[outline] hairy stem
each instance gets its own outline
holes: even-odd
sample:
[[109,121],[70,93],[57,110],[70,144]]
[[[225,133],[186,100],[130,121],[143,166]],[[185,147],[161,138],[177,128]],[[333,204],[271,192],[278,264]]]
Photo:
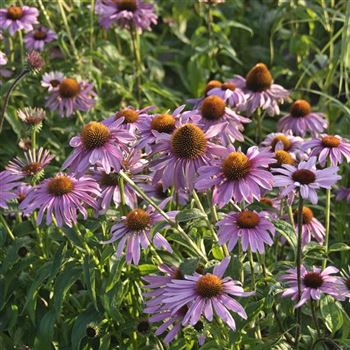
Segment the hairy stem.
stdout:
[[327,189],[326,192],[326,199],[325,218],[325,239],[324,243],[325,251],[325,257],[322,265],[323,269],[326,268],[329,250],[329,243],[330,223],[330,218],[331,210],[330,212],[331,202],[331,189]]

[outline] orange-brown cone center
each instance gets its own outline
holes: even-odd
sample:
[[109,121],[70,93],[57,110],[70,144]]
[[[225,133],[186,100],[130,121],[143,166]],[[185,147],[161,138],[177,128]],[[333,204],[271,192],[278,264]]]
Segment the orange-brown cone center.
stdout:
[[197,126],[191,123],[187,123],[182,126],[176,130],[174,132],[171,139],[172,150],[177,157],[185,159],[194,159],[203,155],[205,152],[207,145],[207,141],[204,132]]
[[114,3],[117,4],[118,8],[118,10],[123,11],[125,11],[124,10],[133,12],[137,10],[137,1],[135,0],[113,0]]
[[290,111],[291,116],[295,117],[296,118],[304,117],[310,113],[311,111],[311,107],[308,101],[304,100],[296,100],[292,105]]
[[33,36],[34,36],[34,39],[38,40],[42,40],[46,39],[47,35],[48,34],[44,31],[41,31],[39,30],[35,32]]
[[307,185],[310,184],[314,182],[316,178],[315,173],[310,170],[306,169],[299,169],[301,170],[296,170],[292,175],[292,177],[293,181],[298,182],[303,185]]
[[127,214],[126,220],[126,224],[127,226],[130,230],[137,231],[145,229],[150,223],[150,216],[147,212],[142,209],[138,208],[131,211]]
[[48,184],[48,191],[51,195],[58,196],[62,196],[62,195],[70,193],[73,189],[74,188],[73,181],[68,177],[64,175],[58,175],[50,180]]
[[246,77],[246,85],[248,89],[254,92],[261,92],[266,90],[270,88],[273,80],[271,74],[266,65],[262,63],[258,63],[249,71]]
[[223,86],[222,85],[222,83],[220,81],[216,80],[212,80],[208,82],[205,89],[205,96],[211,89],[215,88]]
[[172,115],[168,114],[161,114],[154,117],[151,122],[151,128],[159,132],[167,133],[169,134],[173,132],[175,128],[175,123],[176,123],[175,119]]
[[208,274],[203,276],[196,282],[195,290],[201,297],[206,298],[211,298],[220,295],[223,291],[223,287],[222,280],[218,277],[212,274]]
[[341,142],[338,138],[334,136],[329,135],[327,136],[322,137],[321,141],[324,146],[327,147],[331,148],[335,148],[339,146]]
[[244,154],[240,152],[231,152],[226,158],[223,162],[222,166],[223,172],[226,178],[232,181],[238,180],[244,178],[249,171],[250,169],[250,162],[248,157]]
[[83,128],[80,135],[81,137],[82,142],[86,149],[90,150],[101,147],[107,143],[110,137],[110,132],[108,128],[109,127],[107,127],[101,123],[97,122],[91,122],[86,125]]
[[135,123],[139,118],[139,113],[135,110],[127,108],[126,108],[116,114],[115,118],[116,120],[122,117],[124,117],[124,121],[123,124],[131,123]]
[[22,18],[23,16],[23,9],[21,7],[15,6],[10,6],[7,10],[7,18],[13,20],[18,20]]
[[212,95],[214,96],[209,96],[205,98],[202,104],[201,109],[201,113],[202,117],[210,121],[214,121],[218,120],[224,116],[225,112],[225,108],[226,106],[224,100],[218,96]]
[[59,88],[59,93],[62,98],[73,98],[77,96],[80,92],[81,88],[80,89],[80,85],[77,81],[77,80],[70,78],[66,78],[60,83]]
[[260,218],[258,214],[252,211],[246,210],[240,212],[237,218],[237,225],[241,228],[252,228],[256,227],[259,223],[260,222]]
[[287,152],[283,150],[278,150],[274,153],[276,161],[278,162],[272,165],[276,166],[280,166],[284,164],[288,164],[290,165],[294,164],[294,160],[292,156]]
[[306,287],[314,289],[320,288],[323,284],[323,279],[319,272],[310,272],[303,276],[303,283],[305,286]]
[[273,202],[270,198],[264,197],[263,196],[260,200],[260,202],[270,207],[273,207]]
[[31,176],[35,175],[36,174],[43,169],[40,163],[38,162],[34,162],[29,164],[28,164],[23,167],[22,170],[26,175]]
[[229,90],[234,91],[236,89],[236,85],[232,82],[225,82],[227,83],[223,83],[221,87],[222,90]]
[[287,136],[283,135],[278,135],[274,137],[271,143],[272,150],[273,148],[274,150],[276,146],[279,142],[283,144],[284,150],[287,151],[291,148],[292,144],[292,143],[288,138]]
[[[302,213],[303,215],[303,224],[310,224],[312,220],[314,217],[313,211],[308,207],[303,207]],[[298,213],[297,209],[294,213],[294,219],[295,223],[298,223]]]

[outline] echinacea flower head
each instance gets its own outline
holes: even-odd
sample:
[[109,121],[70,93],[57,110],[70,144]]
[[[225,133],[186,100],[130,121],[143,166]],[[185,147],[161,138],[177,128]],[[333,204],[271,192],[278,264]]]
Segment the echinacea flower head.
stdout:
[[272,164],[271,167],[280,167],[284,164],[288,164],[292,165],[296,163],[295,156],[294,157],[293,153],[290,153],[284,150],[275,150],[277,151],[273,152],[274,158],[276,159],[276,163]]
[[[98,205],[101,210],[105,211],[111,206],[112,199],[117,208],[122,202],[122,195],[120,187],[120,178],[118,172],[112,172],[108,174],[102,169],[97,168],[97,170],[92,173],[92,177],[98,182],[101,188],[101,195],[98,200]],[[141,158],[140,152],[135,151],[126,155],[121,164],[122,169],[128,176],[132,177],[133,181],[138,185],[144,184],[148,176],[140,174],[147,164],[146,160]],[[138,196],[133,188],[128,183],[124,183],[124,193],[125,203],[128,207],[133,208],[137,207]]]
[[310,200],[314,205],[318,202],[317,190],[321,188],[330,189],[342,176],[337,175],[338,167],[330,167],[320,170],[316,170],[316,157],[310,157],[309,161],[302,161],[297,166],[285,164],[280,168],[273,169],[275,173],[280,174],[274,176],[274,186],[283,188],[279,195],[283,196],[287,196],[293,193],[298,189],[302,198]]
[[67,77],[60,81],[56,89],[49,89],[49,96],[46,97],[46,107],[53,111],[58,111],[61,117],[70,117],[76,110],[83,111],[87,111],[91,109],[95,104],[95,98],[96,94],[93,90],[93,86],[94,85],[82,80],[80,81],[74,78]]
[[278,123],[278,130],[282,132],[286,132],[290,130],[296,135],[301,136],[305,136],[306,133],[309,133],[313,135],[316,135],[322,132],[328,127],[328,123],[325,118],[324,114],[312,111],[312,108],[309,102],[305,100],[297,100],[291,105],[290,113],[281,118]]
[[305,151],[311,148],[310,156],[316,156],[321,166],[325,166],[329,159],[331,165],[335,166],[341,163],[345,160],[350,163],[350,142],[341,137],[342,136],[334,135],[323,134],[318,138],[305,142],[302,147]]
[[346,199],[346,200],[350,205],[350,188],[346,188],[344,187],[342,188],[338,188],[340,189],[336,190],[336,200],[339,201]]
[[[311,299],[314,300],[319,300],[322,294],[328,294],[339,300],[343,300],[344,297],[341,291],[342,282],[339,276],[332,276],[340,271],[334,267],[329,266],[322,271],[320,268],[315,267],[309,272],[302,264],[301,269],[301,298],[295,306],[296,309],[301,306]],[[282,275],[280,279],[288,284],[288,288],[283,292],[282,297],[291,297],[292,300],[298,300],[298,288],[297,269],[289,269],[285,275]]]
[[13,174],[6,170],[0,172],[0,208],[8,209],[7,203],[8,201],[16,198],[16,196],[15,189],[22,184],[19,180],[24,176],[17,174]]
[[40,174],[44,169],[52,160],[54,157],[49,151],[42,148],[38,150],[30,150],[24,153],[24,158],[18,157],[8,163],[6,169],[13,174],[17,174],[23,176],[23,177],[28,176],[35,176]]
[[[151,243],[158,249],[162,248],[169,252],[172,252],[172,248],[168,242],[159,232],[153,232],[152,236],[151,233],[156,223],[164,220],[163,216],[157,213],[150,206],[146,210],[139,208],[132,209],[127,215],[121,218],[121,221],[114,225],[111,229],[112,238],[110,240],[102,242],[105,244],[119,241],[116,256],[121,257],[126,245],[126,262],[129,264],[133,263],[137,266],[140,260],[140,246],[145,250]],[[170,219],[174,221],[177,211],[167,213]]]
[[78,213],[81,213],[86,221],[88,214],[85,206],[91,207],[97,209],[96,199],[100,194],[100,190],[96,181],[88,177],[82,177],[78,179],[71,175],[60,173],[53,177],[44,180],[33,188],[33,190],[28,193],[26,197],[21,203],[19,207],[23,211],[25,215],[31,214],[34,210],[38,209],[37,225],[41,223],[46,211],[46,224],[49,225],[52,223],[52,217],[54,216],[57,222],[58,226],[66,225],[70,227],[77,222]]
[[17,31],[23,30],[27,32],[33,29],[33,24],[37,24],[37,17],[39,16],[39,12],[37,8],[33,7],[12,5],[6,8],[0,8],[0,28],[4,30],[8,30],[12,37]]
[[150,119],[150,115],[147,112],[155,108],[153,106],[149,106],[141,109],[137,109],[131,106],[129,106],[117,112],[113,116],[109,118],[104,121],[107,126],[113,123],[117,120],[123,118],[123,123],[121,124],[121,128],[129,130],[133,135],[137,135],[141,124],[145,123],[146,121]]
[[49,90],[47,91],[58,90],[60,85],[60,84],[64,79],[64,74],[60,72],[52,71],[54,72],[45,73],[43,74],[41,84],[42,86],[47,88]]
[[217,224],[219,228],[218,232],[219,242],[222,245],[228,242],[228,250],[232,251],[240,238],[243,251],[247,251],[248,247],[253,252],[258,252],[262,254],[265,252],[264,244],[271,246],[273,243],[271,236],[273,237],[275,233],[275,226],[267,219],[265,214],[250,210],[244,210],[240,212],[232,212],[228,214],[221,220]]
[[216,95],[212,95],[205,98],[202,102],[198,110],[194,110],[191,114],[200,116],[200,120],[196,123],[199,125],[206,131],[211,127],[215,125],[223,125],[223,131],[217,137],[225,144],[233,143],[237,140],[243,142],[244,138],[241,132],[244,130],[242,123],[250,123],[251,120],[238,114],[228,107],[226,105],[225,101],[220,97]]
[[295,152],[299,150],[303,141],[302,137],[297,137],[293,136],[291,132],[288,132],[284,133],[271,133],[267,135],[265,139],[261,144],[261,148],[267,148],[271,150],[271,151],[282,150],[289,152]]
[[20,203],[26,198],[27,194],[31,191],[33,187],[29,185],[25,184],[19,186],[15,189],[16,197],[17,200],[19,204]]
[[249,71],[245,78],[239,75],[235,76],[232,82],[245,93],[247,100],[245,104],[240,110],[244,110],[249,115],[250,115],[260,108],[266,111],[268,115],[273,116],[280,113],[279,104],[284,102],[284,100],[288,98],[289,92],[280,85],[274,84],[272,76],[266,65],[262,63],[258,63]]
[[130,29],[134,26],[140,33],[143,30],[151,30],[151,26],[157,23],[157,16],[153,5],[145,2],[142,0],[96,0],[95,11],[99,18],[100,25],[107,29],[114,25],[116,25],[122,28]]
[[190,276],[185,274],[184,279],[174,279],[168,284],[165,292],[163,301],[165,305],[173,314],[182,308],[187,307],[182,323],[183,326],[190,325],[195,326],[203,314],[209,322],[212,322],[215,314],[225,322],[232,330],[236,329],[235,322],[230,311],[232,311],[244,319],[247,319],[247,315],[242,305],[235,300],[232,296],[246,297],[253,294],[249,292],[245,292],[238,281],[234,281],[229,277],[223,277],[228,265],[230,261],[230,257],[225,257],[219,265],[215,266],[213,273],[207,273],[204,275],[196,273]]
[[348,266],[348,270],[347,271],[343,270],[341,272],[341,278],[343,283],[342,286],[342,294],[343,294],[345,298],[350,298],[350,266]]
[[263,150],[259,151],[258,147],[254,146],[248,149],[246,154],[232,147],[225,151],[224,157],[218,160],[213,160],[210,165],[205,165],[199,169],[199,176],[195,186],[199,191],[204,191],[213,187],[213,203],[217,204],[221,207],[228,203],[231,199],[236,202],[240,202],[245,201],[251,204],[254,199],[259,200],[263,190],[271,190],[273,183],[273,175],[267,169],[269,165],[276,162],[271,152]]
[[18,117],[26,124],[30,126],[36,126],[40,125],[45,118],[46,114],[45,110],[41,109],[43,108],[38,108],[26,107],[25,108],[18,110],[17,113]]
[[[304,246],[310,242],[313,237],[318,243],[323,244],[324,239],[325,235],[325,228],[319,220],[315,217],[312,209],[304,206],[302,212],[302,245]],[[294,213],[294,223],[297,229],[298,225],[298,213],[297,209]]]
[[45,45],[54,40],[57,39],[57,35],[55,32],[48,28],[41,26],[30,32],[25,35],[24,40],[25,46],[27,50],[32,50],[41,51],[43,50]]
[[182,188],[187,188],[192,189],[197,172],[200,166],[209,164],[215,157],[223,154],[227,150],[223,147],[210,142],[210,139],[220,133],[222,129],[222,125],[210,127],[205,133],[199,126],[192,123],[185,123],[175,129],[172,134],[159,133],[156,145],[154,146],[153,150],[160,153],[159,157],[153,162],[151,170],[155,171],[155,181],[161,181],[165,190],[173,184],[177,189]]
[[113,170],[117,172],[121,169],[121,164],[123,160],[123,151],[127,151],[127,145],[134,140],[134,137],[126,130],[120,128],[121,124],[124,120],[120,119],[108,126],[103,123],[105,122],[90,122],[83,127],[79,136],[73,137],[70,141],[70,146],[75,149],[63,164],[63,169],[68,168],[78,176],[80,176],[92,166],[96,165],[99,166],[108,174]]
[[45,65],[45,61],[39,52],[33,50],[26,55],[26,63],[29,70],[35,73],[40,71],[44,66]]

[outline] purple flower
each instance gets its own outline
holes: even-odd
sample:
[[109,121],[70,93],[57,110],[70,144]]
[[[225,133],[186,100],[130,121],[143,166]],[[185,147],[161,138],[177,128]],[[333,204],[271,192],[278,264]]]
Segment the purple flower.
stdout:
[[71,171],[75,172],[77,176],[81,176],[90,166],[95,165],[99,166],[108,174],[113,170],[118,172],[121,168],[121,164],[123,160],[123,150],[127,152],[127,144],[134,140],[134,137],[126,130],[121,129],[120,127],[124,119],[120,119],[109,126],[107,126],[103,123],[93,121],[87,124],[83,127],[79,136],[73,137],[70,141],[70,146],[74,147],[74,151],[63,164],[63,169],[69,167]]
[[320,170],[316,170],[316,157],[312,157],[307,161],[301,162],[296,166],[285,164],[280,168],[275,168],[273,172],[281,174],[274,176],[274,187],[285,187],[280,194],[282,196],[287,196],[292,193],[298,188],[303,199],[309,199],[311,203],[316,204],[318,200],[316,189],[323,188],[330,189],[342,176],[337,175],[338,167],[331,167]]
[[26,60],[27,66],[30,70],[34,72],[38,72],[44,67],[45,63],[45,61],[38,51],[31,50],[26,56]]
[[272,116],[280,114],[279,103],[283,103],[285,99],[289,96],[289,92],[281,86],[273,83],[272,75],[264,63],[258,63],[249,71],[245,79],[242,76],[236,75],[232,81],[236,87],[240,88],[245,94],[247,101],[240,109],[246,111],[249,116],[259,108],[267,111],[268,115]]
[[213,274],[209,273],[202,275],[195,272],[193,276],[185,275],[183,280],[173,279],[167,286],[164,296],[163,302],[171,311],[173,315],[186,305],[188,309],[182,321],[182,325],[195,325],[203,314],[208,321],[212,322],[214,317],[214,313],[226,323],[232,330],[236,330],[235,322],[230,312],[231,311],[235,312],[244,319],[247,319],[247,315],[242,305],[232,298],[232,296],[238,296],[245,297],[254,294],[245,292],[238,281],[234,281],[229,277],[222,278],[230,261],[228,256],[218,265],[214,267]]
[[276,162],[272,153],[265,151],[259,151],[258,147],[254,146],[248,149],[246,154],[232,147],[225,151],[225,158],[218,160],[213,160],[210,165],[203,166],[199,170],[199,176],[195,186],[198,190],[203,191],[214,186],[213,195],[213,203],[218,204],[221,208],[232,199],[236,202],[240,202],[245,201],[251,204],[254,199],[259,200],[261,196],[262,189],[271,190],[273,182],[273,175],[266,169],[271,164]]
[[8,208],[7,203],[8,201],[16,198],[15,188],[22,184],[18,180],[22,178],[22,176],[17,174],[13,174],[8,171],[4,171],[0,172],[0,208],[4,208],[4,209]]
[[[299,302],[295,305],[296,309],[311,299],[318,300],[321,298],[321,293],[328,294],[339,300],[345,299],[340,290],[342,282],[339,276],[331,276],[339,271],[334,267],[328,267],[322,271],[320,268],[313,267],[312,271],[307,271],[303,264],[301,267],[301,277],[302,281],[301,288],[301,297]],[[293,300],[298,300],[298,294],[297,269],[291,269],[279,279],[287,282],[288,288],[283,292],[282,296],[291,298]]]
[[199,109],[191,112],[191,116],[197,116],[200,118],[197,123],[200,126],[206,131],[213,126],[222,126],[223,131],[217,136],[222,142],[227,145],[233,143],[237,140],[243,142],[244,138],[241,132],[244,130],[242,123],[250,123],[252,120],[239,115],[235,112],[226,106],[225,101],[221,97],[214,95],[205,98],[202,102]]
[[224,83],[219,87],[214,87],[208,90],[207,95],[210,96],[215,95],[221,97],[230,107],[234,108],[238,108],[238,109],[246,103],[246,97],[243,91],[239,88],[238,88],[231,80],[225,83]]
[[116,25],[123,28],[130,29],[134,26],[140,33],[143,30],[151,30],[151,25],[156,24],[157,22],[157,16],[154,10],[154,6],[141,0],[96,0],[95,11],[99,18],[99,24],[107,29],[113,25]]
[[119,119],[123,117],[123,122],[121,126],[122,129],[126,129],[130,131],[134,136],[139,132],[140,126],[150,119],[150,115],[147,112],[155,108],[154,106],[149,106],[139,110],[131,106],[129,106],[116,113],[113,116],[105,120],[104,122],[107,126],[113,123]]
[[46,224],[49,225],[52,223],[52,215],[56,218],[58,226],[66,225],[70,227],[77,222],[78,213],[81,213],[86,221],[88,216],[85,204],[97,210],[96,199],[100,194],[100,190],[98,184],[92,179],[88,177],[82,177],[78,179],[71,175],[67,175],[60,173],[53,177],[44,180],[36,186],[27,195],[20,205],[19,209],[24,210],[24,215],[31,214],[35,209],[39,209],[37,223],[41,223],[46,211]]
[[291,130],[295,135],[303,136],[308,132],[314,135],[324,131],[328,127],[328,123],[323,114],[321,113],[312,112],[311,106],[308,101],[304,100],[297,100],[291,105],[290,113],[281,118],[278,123],[278,130],[284,132]]
[[[122,199],[120,189],[120,180],[118,172],[112,172],[108,174],[105,171],[98,169],[91,175],[99,184],[101,188],[101,196],[98,200],[98,207],[104,212],[110,207],[112,200],[117,207],[121,204]],[[148,176],[140,174],[143,170],[147,163],[147,161],[140,158],[140,153],[135,151],[127,155],[123,160],[121,164],[123,169],[133,180],[137,185],[143,184],[146,180]],[[132,208],[137,207],[137,195],[135,191],[128,183],[124,183],[125,204]]]
[[[302,212],[303,216],[302,233],[302,245],[304,246],[310,242],[312,236],[318,243],[323,244],[324,239],[325,235],[325,228],[318,219],[314,217],[314,214],[311,208],[307,207],[303,207],[303,211]],[[297,230],[298,222],[298,211],[295,211],[294,216],[294,222]]]
[[64,78],[58,85],[57,89],[50,89],[49,91],[50,95],[46,97],[46,107],[53,111],[58,111],[61,117],[68,117],[72,115],[74,111],[78,110],[81,111],[87,111],[91,109],[95,104],[95,98],[96,94],[93,90],[93,84],[90,84],[84,81],[79,82],[75,79],[71,78]]
[[13,174],[17,174],[23,176],[34,176],[42,172],[45,167],[51,162],[54,157],[46,150],[41,147],[38,151],[34,150],[30,150],[24,153],[24,159],[17,156],[14,160],[10,161],[6,168],[10,172]]
[[348,141],[337,135],[332,135],[323,134],[319,138],[308,141],[305,142],[302,147],[305,151],[311,148],[310,156],[316,156],[321,166],[325,166],[328,159],[330,160],[331,165],[335,166],[342,162],[344,159],[348,162],[350,162],[350,144]]
[[337,190],[336,191],[336,200],[339,201],[345,199],[346,199],[349,204],[350,204],[350,188],[341,188]]
[[64,79],[64,74],[60,72],[58,72],[52,71],[54,72],[44,73],[43,75],[41,83],[42,86],[47,88],[49,92],[54,91],[59,89],[60,84]]
[[[115,255],[119,257],[122,255],[125,245],[127,245],[126,250],[126,260],[128,264],[134,263],[136,266],[140,260],[140,246],[145,249],[152,243],[158,249],[162,248],[169,252],[172,252],[172,248],[166,239],[158,232],[153,232],[153,237],[151,237],[151,232],[157,222],[165,221],[164,220],[163,216],[157,213],[150,207],[145,210],[138,208],[131,210],[127,215],[122,217],[120,222],[111,227],[112,238],[110,240],[101,242],[105,244],[119,241],[118,247]],[[177,211],[173,211],[167,213],[172,220],[176,217]]]
[[266,148],[272,151],[283,150],[289,152],[295,152],[299,150],[303,140],[301,137],[297,137],[293,136],[291,132],[286,132],[288,133],[271,133],[267,135],[265,139],[261,144],[261,148]]
[[226,149],[209,141],[209,139],[219,134],[222,130],[222,126],[213,126],[205,132],[199,127],[192,123],[185,123],[175,129],[171,135],[164,133],[159,133],[157,143],[152,151],[160,153],[159,157],[153,162],[151,170],[157,171],[154,177],[155,183],[161,181],[165,190],[173,184],[177,189],[182,188],[188,188],[192,190],[198,167],[209,164],[215,157],[224,153]]
[[33,24],[37,23],[37,17],[39,16],[39,12],[35,7],[22,6],[22,7],[13,5],[7,8],[0,8],[0,28],[4,30],[8,29],[11,36],[12,36],[18,31],[24,29],[25,31],[29,31],[33,29]]
[[31,50],[43,51],[45,45],[50,42],[57,39],[57,34],[53,31],[43,26],[41,26],[26,34],[24,38],[25,45],[26,49]]
[[231,252],[236,245],[239,238],[240,238],[243,251],[246,251],[249,246],[252,252],[258,252],[262,254],[265,252],[264,243],[270,246],[274,243],[271,238],[275,233],[275,227],[266,217],[265,213],[257,213],[256,211],[246,210],[239,212],[232,212],[228,214],[221,220],[217,224],[219,228],[218,232],[219,242],[222,245],[228,242],[228,250]]
[[175,109],[172,113],[158,114],[153,115],[148,117],[141,120],[138,126],[140,135],[137,146],[140,149],[145,148],[147,153],[151,153],[152,149],[150,146],[156,142],[159,133],[163,133],[170,134],[175,130],[175,128],[181,125],[180,121],[181,113],[185,107],[185,105],[181,105],[181,106]]
[[15,190],[16,196],[16,200],[17,198],[18,203],[21,203],[26,197],[29,192],[32,191],[33,187],[29,185],[25,184],[18,186]]

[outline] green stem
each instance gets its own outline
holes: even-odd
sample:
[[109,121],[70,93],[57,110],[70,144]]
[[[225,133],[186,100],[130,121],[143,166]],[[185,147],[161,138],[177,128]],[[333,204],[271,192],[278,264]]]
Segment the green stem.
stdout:
[[124,178],[124,179],[140,196],[142,198],[147,202],[160,213],[169,224],[170,225],[178,231],[182,238],[186,240],[197,254],[206,262],[208,261],[207,257],[206,256],[198,247],[181,227],[177,222],[172,221],[170,217],[147,195],[140,187],[135,184],[133,180],[128,177],[128,175],[121,170],[119,173],[120,176]]
[[[319,339],[322,338],[321,332],[319,326],[316,314],[315,305],[315,303],[313,299],[311,297],[310,301],[311,311],[313,320],[317,333]],[[326,350],[327,350],[327,347],[322,342],[322,347]]]
[[31,136],[32,148],[34,152],[36,149],[36,132],[37,130],[35,126],[32,126],[32,138]]
[[253,291],[255,291],[256,277],[255,279],[254,263],[253,256],[252,252],[250,248],[248,248],[248,254],[249,262],[251,273],[251,287]]
[[[296,261],[297,271],[297,275],[298,297],[298,303],[301,298],[301,273],[302,251],[302,236],[303,214],[303,199],[299,190],[299,197],[298,216],[297,224],[298,224],[297,247]],[[296,309],[296,320],[297,324],[295,340],[296,349],[298,349],[299,342],[300,338],[301,322],[301,309],[300,307]]]
[[262,122],[261,111],[259,107],[256,112],[256,142],[258,145],[261,141],[262,137]]
[[238,243],[238,259],[240,267],[240,281],[243,285],[244,283],[244,274],[243,257],[243,253],[242,248],[240,243]]
[[124,179],[121,177],[119,177],[118,182],[119,182],[119,186],[121,198],[121,212],[122,214],[126,214],[126,203],[125,196]]
[[325,257],[322,265],[324,270],[325,267],[326,268],[329,250],[329,243],[330,223],[330,219],[331,209],[330,211],[331,205],[331,189],[327,189],[326,192],[326,199],[325,218],[325,239],[324,243],[325,251]]
[[140,50],[138,40],[138,34],[136,29],[133,25],[130,30],[131,39],[132,43],[134,59],[135,63],[135,73],[136,81],[135,79],[136,87],[137,99],[140,104],[141,98],[141,76],[142,70],[141,61]]
[[5,96],[3,105],[1,109],[0,116],[0,134],[1,134],[6,111],[8,106],[10,96],[12,92],[18,83],[24,78],[26,74],[30,72],[30,70],[26,69],[24,69],[16,78],[10,87],[6,95]]
[[9,236],[12,240],[15,240],[15,237],[11,229],[7,223],[5,219],[1,213],[0,216],[0,220],[3,225]]

